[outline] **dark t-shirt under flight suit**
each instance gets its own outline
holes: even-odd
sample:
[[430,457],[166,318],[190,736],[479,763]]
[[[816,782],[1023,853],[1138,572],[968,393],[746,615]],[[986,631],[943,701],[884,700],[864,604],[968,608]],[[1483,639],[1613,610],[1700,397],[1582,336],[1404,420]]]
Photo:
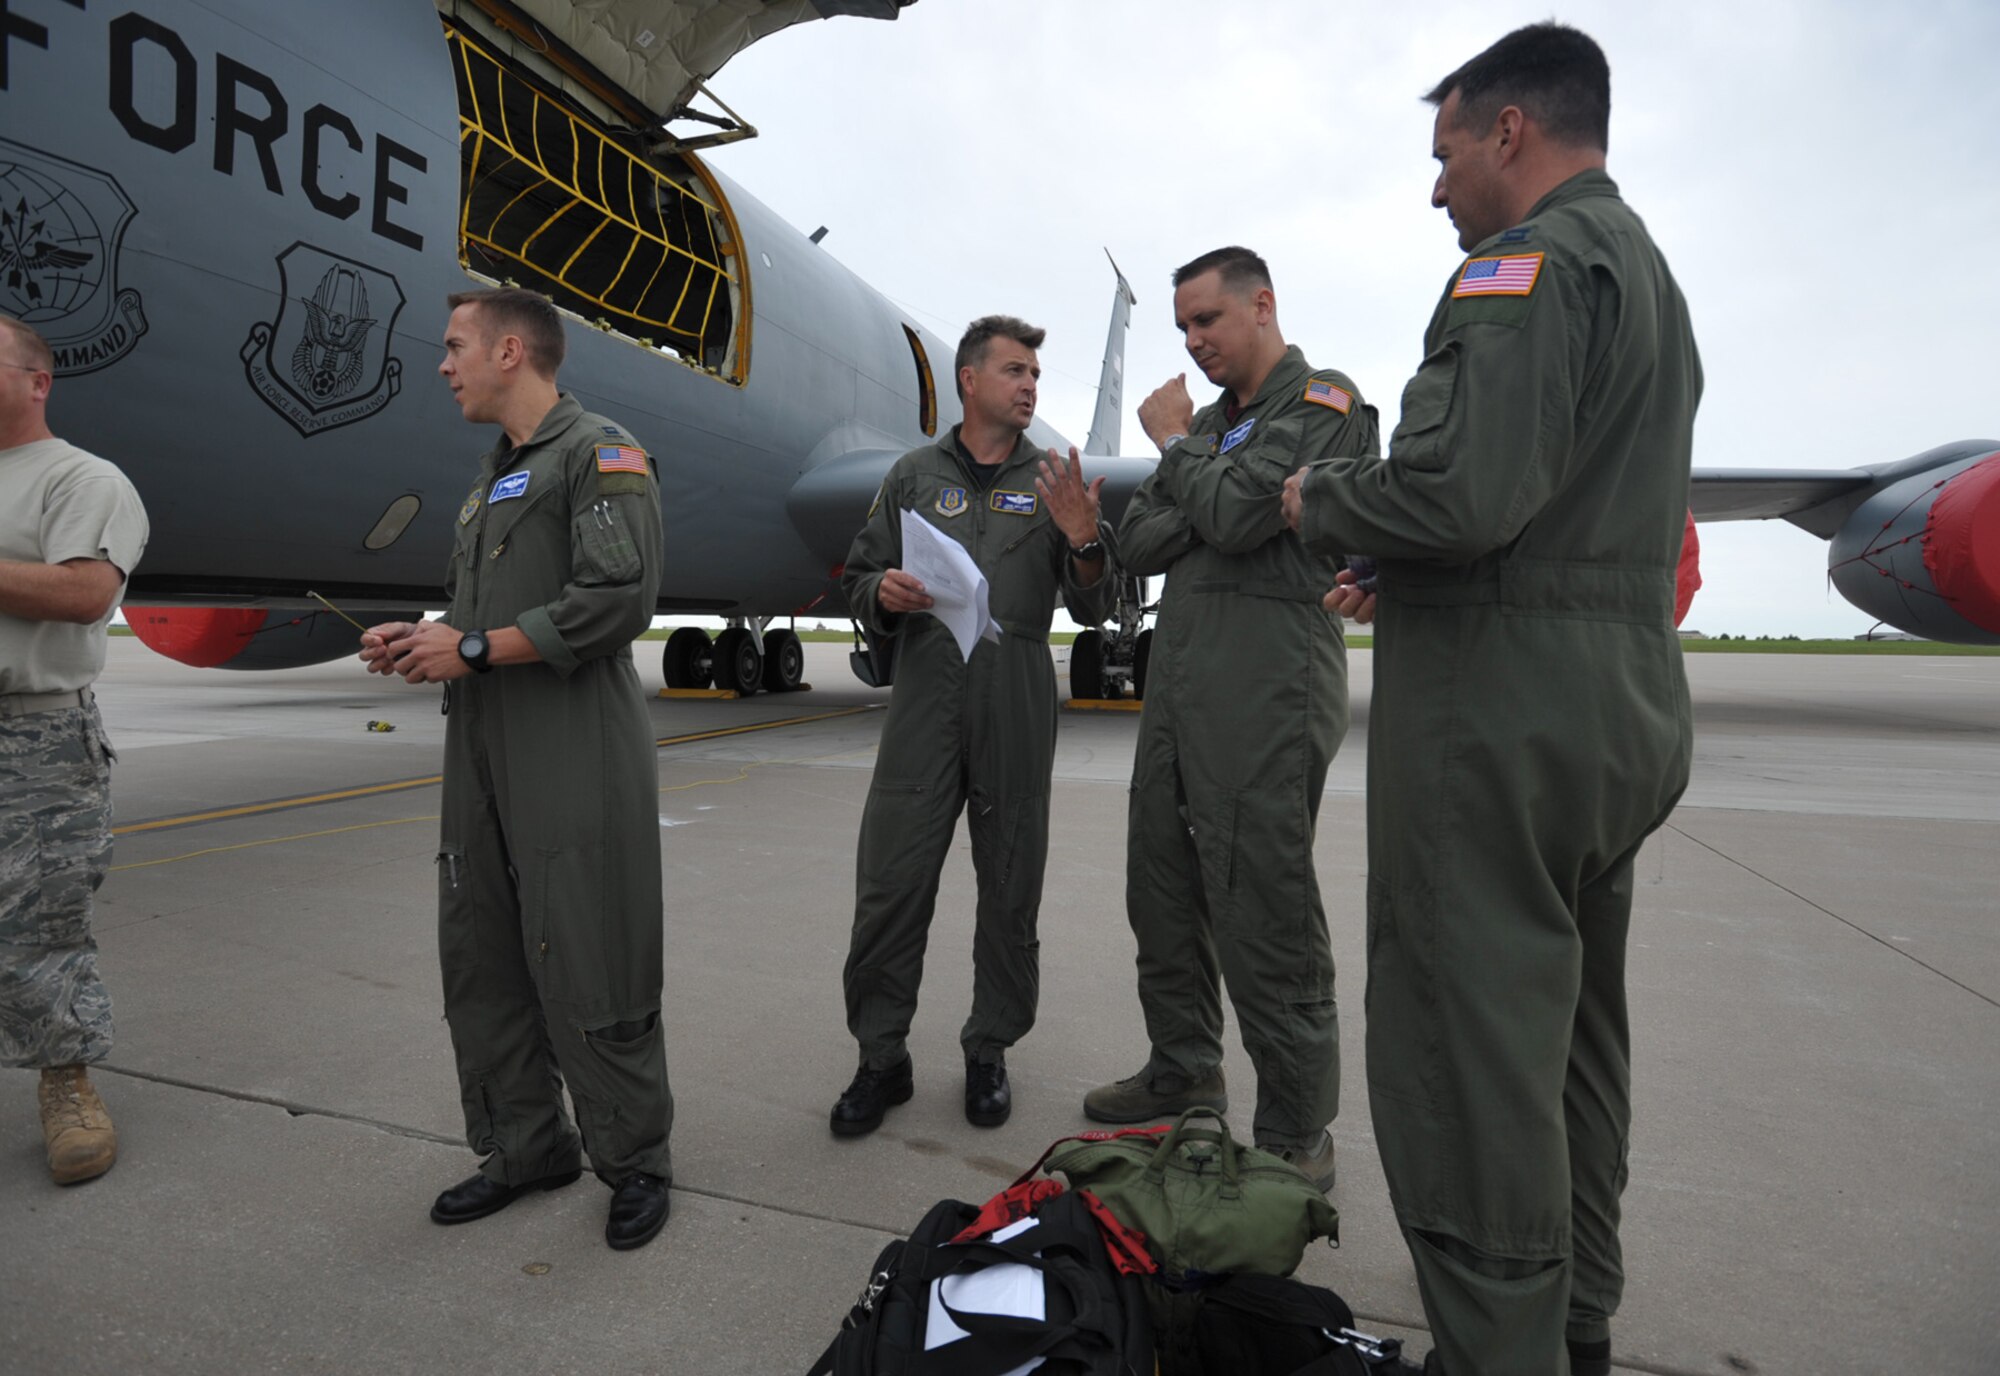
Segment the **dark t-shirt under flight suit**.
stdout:
[[[1034,1024],[1038,995],[1038,918],[1045,866],[1057,703],[1048,634],[1058,600],[1078,624],[1097,625],[1105,617],[1115,582],[1110,562],[1089,588],[1078,583],[1067,537],[1046,511],[1033,484],[1042,452],[1023,435],[1000,465],[979,466],[960,448],[956,426],[944,438],[897,460],[847,558],[843,587],[852,613],[871,630],[898,636],[894,686],[858,840],[855,917],[843,979],[849,1024],[865,1065],[886,1070],[904,1057],[940,875],[961,809],[966,811],[977,885],[973,1005],[960,1036],[965,1054],[988,1059],[1017,1041]],[[1004,631],[997,642],[979,641],[968,661],[942,621],[928,613],[888,614],[876,596],[884,572],[902,566],[902,511],[911,509],[966,548],[990,583],[990,613]]]
[[656,749],[630,646],[653,616],[662,550],[658,484],[649,459],[625,430],[564,395],[524,446],[501,445],[483,457],[480,479],[461,511],[448,579],[449,624],[460,630],[518,627],[537,648],[543,662],[503,666],[450,683],[438,875],[444,993],[471,1146],[493,1179],[515,1185],[577,1168],[579,1141],[560,1100],[567,1081],[594,1173],[613,1184],[634,1171],[671,1178],[668,1141],[672,1112],[660,1017],[663,964]]
[[1336,460],[1307,479],[1302,530],[1315,544],[1376,555],[1381,574],[1368,757],[1369,897],[1367,1065],[1375,1133],[1445,1371],[1543,1374],[1561,1369],[1565,1340],[1602,1341],[1623,1287],[1617,1227],[1630,1113],[1624,962],[1636,850],[1672,809],[1687,781],[1691,738],[1687,685],[1672,616],[1701,371],[1685,302],[1659,250],[1603,171],[1585,171],[1552,190],[1520,224],[1480,244],[1445,289],[1385,461]]
[[1280,503],[1284,480],[1303,465],[1335,455],[1374,455],[1379,447],[1374,413],[1343,373],[1311,369],[1298,347],[1290,347],[1248,404],[1231,413],[1222,400],[1202,409],[1134,495],[1117,534],[1119,557],[1129,572],[1166,575],[1137,743],[1128,825],[1127,910],[1138,945],[1138,987],[1152,1049],[1148,1070],[1196,1078],[1221,1062],[1221,979],[1225,979],[1259,1081],[1254,1133],[1258,1142],[1311,1147],[1338,1108],[1339,1064],[1333,961],[1311,851],[1326,774],[1347,726],[1345,655],[1340,618],[1320,606],[1340,562],[1308,548],[1287,528]]

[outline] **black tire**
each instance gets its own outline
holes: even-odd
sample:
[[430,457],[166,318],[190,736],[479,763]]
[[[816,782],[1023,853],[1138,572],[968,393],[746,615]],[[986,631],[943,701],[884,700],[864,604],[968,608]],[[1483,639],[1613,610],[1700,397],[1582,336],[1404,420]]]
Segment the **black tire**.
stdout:
[[674,630],[666,641],[662,659],[663,674],[666,686],[671,689],[702,689],[708,687],[712,679],[713,644],[707,632],[699,627],[681,627]]
[[1070,695],[1073,700],[1091,700],[1104,698],[1103,655],[1103,636],[1099,630],[1086,630],[1078,634],[1071,648],[1070,665]]
[[741,698],[755,695],[762,683],[763,661],[752,633],[745,627],[732,627],[723,631],[715,640],[712,672],[716,689],[735,690]]
[[766,692],[788,692],[797,690],[803,681],[804,664],[802,642],[796,632],[788,629],[768,631],[764,637],[762,684]]
[[1133,673],[1133,698],[1143,701],[1149,669],[1150,655],[1154,631],[1149,628],[1140,632],[1136,639]]

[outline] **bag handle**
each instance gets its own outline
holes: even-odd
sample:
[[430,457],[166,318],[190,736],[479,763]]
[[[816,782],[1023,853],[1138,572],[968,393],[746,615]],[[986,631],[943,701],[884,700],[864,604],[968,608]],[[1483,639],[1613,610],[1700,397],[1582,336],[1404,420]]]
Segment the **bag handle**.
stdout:
[[1166,1169],[1175,1151],[1189,1135],[1189,1121],[1198,1116],[1213,1117],[1219,1126],[1219,1132],[1203,1129],[1195,1130],[1192,1135],[1198,1140],[1212,1140],[1218,1142],[1224,1181],[1223,1196],[1232,1198],[1240,1195],[1240,1163],[1239,1150],[1221,1113],[1207,1105],[1197,1105],[1184,1112],[1162,1140],[1146,1168],[1147,1179],[1157,1185],[1163,1183]]

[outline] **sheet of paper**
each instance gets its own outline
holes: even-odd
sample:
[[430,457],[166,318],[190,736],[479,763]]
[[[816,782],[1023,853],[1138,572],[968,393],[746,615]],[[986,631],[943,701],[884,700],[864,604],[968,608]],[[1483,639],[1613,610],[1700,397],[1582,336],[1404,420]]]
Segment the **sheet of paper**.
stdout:
[[[943,1300],[960,1313],[985,1313],[1039,1319],[1045,1317],[1045,1295],[1041,1273],[1019,1263],[1003,1262],[966,1275],[944,1277],[932,1283],[925,1337],[925,1349],[934,1349],[969,1335],[952,1320],[944,1308]],[[1039,1356],[1007,1372],[1003,1376],[1023,1376],[1044,1363]]]
[[901,512],[903,570],[921,583],[935,604],[929,611],[947,625],[965,658],[969,658],[980,638],[998,642],[1002,630],[989,613],[990,586],[967,549],[911,509]]

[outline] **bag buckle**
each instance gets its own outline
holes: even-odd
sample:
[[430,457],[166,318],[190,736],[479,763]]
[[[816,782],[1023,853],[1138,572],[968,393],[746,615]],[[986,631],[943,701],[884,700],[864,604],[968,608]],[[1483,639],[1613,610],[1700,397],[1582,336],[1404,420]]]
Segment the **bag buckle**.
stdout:
[[1379,1337],[1348,1328],[1341,1328],[1337,1333],[1331,1330],[1322,1329],[1323,1334],[1333,1342],[1353,1349],[1366,1360],[1373,1362],[1385,1361],[1393,1362],[1399,1359],[1402,1347],[1401,1339],[1392,1337],[1387,1338]]
[[863,1313],[872,1313],[876,1302],[888,1286],[893,1277],[891,1272],[885,1270],[875,1273],[870,1280],[857,1300],[856,1308]]

